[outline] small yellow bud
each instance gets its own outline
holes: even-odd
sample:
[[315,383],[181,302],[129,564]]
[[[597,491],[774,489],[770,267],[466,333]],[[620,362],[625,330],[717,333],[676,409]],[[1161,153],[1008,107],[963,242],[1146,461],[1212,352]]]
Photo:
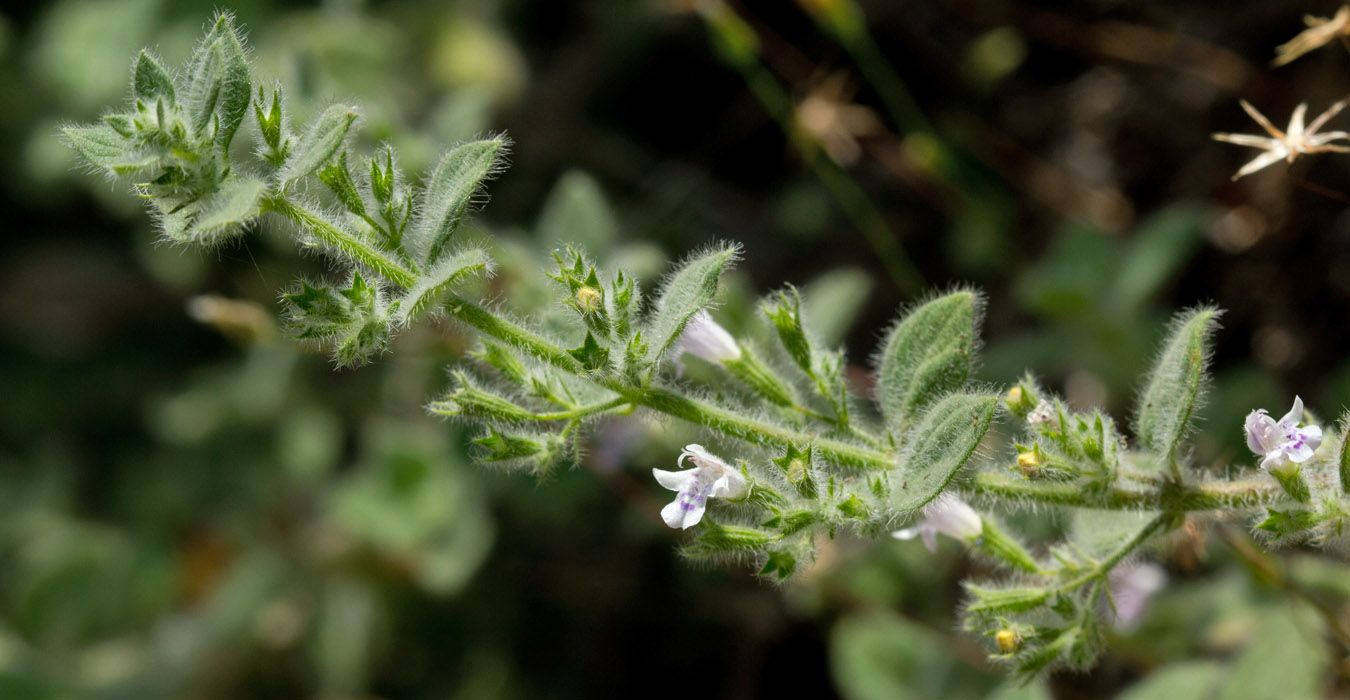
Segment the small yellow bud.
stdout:
[[1032,478],[1039,472],[1039,468],[1043,465],[1043,461],[1039,455],[1034,451],[1027,451],[1018,453],[1017,460],[1017,464],[1023,475],[1028,478]]
[[582,286],[576,293],[576,301],[579,308],[584,311],[595,311],[599,310],[603,300],[602,295],[599,291],[589,286]]
[[995,640],[998,647],[1001,652],[1006,654],[1011,653],[1017,649],[1020,639],[1016,632],[1009,629],[1001,629],[995,636]]
[[1014,386],[1009,390],[1005,399],[1005,403],[1011,406],[1019,404],[1022,400],[1023,393],[1020,386]]

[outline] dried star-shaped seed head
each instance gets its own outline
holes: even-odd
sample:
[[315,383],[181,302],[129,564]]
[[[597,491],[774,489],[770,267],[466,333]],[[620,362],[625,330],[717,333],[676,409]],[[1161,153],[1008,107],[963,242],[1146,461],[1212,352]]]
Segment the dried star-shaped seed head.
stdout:
[[[1343,5],[1331,19],[1306,15],[1303,19],[1308,28],[1288,42],[1277,47],[1277,56],[1271,63],[1276,66],[1284,65],[1309,52],[1325,45],[1336,39],[1340,39],[1345,44],[1350,33],[1350,5]],[[1346,43],[1347,49],[1350,49],[1350,43]]]
[[1343,131],[1319,133],[1319,129],[1347,105],[1346,99],[1335,103],[1305,127],[1304,122],[1307,104],[1300,104],[1295,108],[1286,131],[1280,131],[1247,101],[1241,99],[1240,104],[1247,113],[1265,129],[1269,137],[1256,135],[1221,133],[1212,133],[1212,138],[1226,142],[1263,149],[1265,152],[1245,165],[1232,177],[1233,181],[1262,169],[1280,160],[1292,163],[1300,154],[1312,154],[1326,152],[1350,153],[1350,147],[1331,144],[1338,139],[1350,140],[1350,134]]

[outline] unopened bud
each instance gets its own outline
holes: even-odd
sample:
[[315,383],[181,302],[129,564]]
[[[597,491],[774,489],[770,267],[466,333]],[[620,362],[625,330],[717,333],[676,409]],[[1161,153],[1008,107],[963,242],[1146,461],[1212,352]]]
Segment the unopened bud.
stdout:
[[1003,629],[996,632],[995,639],[997,646],[1002,653],[1006,654],[1011,653],[1016,650],[1020,642],[1020,638],[1018,634],[1010,629]]
[[1040,455],[1033,451],[1025,451],[1019,453],[1017,457],[1017,466],[1024,476],[1028,478],[1032,478],[1038,474],[1041,467],[1044,463]]
[[603,297],[601,292],[590,286],[582,286],[576,292],[575,297],[578,309],[584,312],[592,312],[600,310],[603,303]]

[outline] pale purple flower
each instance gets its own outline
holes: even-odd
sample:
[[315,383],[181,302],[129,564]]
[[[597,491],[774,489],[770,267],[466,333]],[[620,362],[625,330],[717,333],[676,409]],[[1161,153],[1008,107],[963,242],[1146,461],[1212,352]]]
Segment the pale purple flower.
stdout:
[[685,459],[691,460],[696,468],[676,472],[653,469],[654,478],[664,487],[678,492],[676,499],[661,510],[662,519],[669,527],[686,529],[698,523],[705,513],[707,498],[714,497],[732,499],[741,498],[747,493],[748,487],[745,477],[737,470],[699,445],[690,443],[677,459],[677,466],[683,466]]
[[1265,470],[1282,470],[1293,464],[1303,463],[1310,459],[1322,442],[1322,429],[1317,425],[1297,426],[1302,419],[1304,410],[1301,398],[1296,396],[1292,409],[1277,422],[1263,409],[1252,411],[1245,420],[1245,429],[1248,447],[1255,453],[1263,457],[1260,467]]
[[980,536],[983,531],[983,522],[978,513],[962,500],[952,495],[941,494],[924,509],[924,519],[915,525],[892,533],[896,539],[907,540],[920,537],[927,548],[934,553],[937,549],[937,535],[941,534],[958,539],[970,540]]
[[1144,562],[1122,564],[1114,568],[1108,576],[1114,605],[1116,626],[1122,629],[1128,630],[1137,624],[1142,617],[1152,596],[1163,588],[1167,580],[1166,572],[1156,564]]
[[739,345],[730,333],[713,319],[707,310],[699,310],[688,321],[673,349],[672,355],[681,374],[684,368],[680,358],[685,353],[690,353],[708,362],[716,364],[741,359],[742,351]]

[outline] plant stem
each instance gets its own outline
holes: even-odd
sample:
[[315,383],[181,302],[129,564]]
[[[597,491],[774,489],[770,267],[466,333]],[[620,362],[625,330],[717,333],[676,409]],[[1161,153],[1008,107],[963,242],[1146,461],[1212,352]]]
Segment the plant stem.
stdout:
[[[1216,481],[1191,484],[1167,482],[1145,491],[1116,485],[1102,493],[1093,493],[1074,483],[1029,481],[994,472],[977,471],[963,488],[977,494],[1011,500],[1119,510],[1157,510],[1168,514],[1193,510],[1244,509],[1277,502],[1286,497],[1278,485],[1264,480]],[[893,469],[896,462],[893,453],[774,425],[658,387],[637,386],[609,375],[590,375],[597,384],[620,395],[620,403],[631,403],[705,427],[756,445],[781,448],[811,444],[824,459],[846,466],[881,471]],[[444,304],[447,312],[479,330],[569,373],[585,375],[582,365],[559,346],[460,297],[452,297]]]
[[815,434],[794,431],[746,417],[714,405],[688,398],[665,389],[651,387],[643,388],[629,388],[609,387],[622,392],[630,402],[709,428],[753,444],[782,448],[811,444],[821,456],[840,464],[865,469],[889,469],[895,464],[893,456],[867,448],[819,436]]
[[619,397],[607,401],[586,406],[580,406],[568,411],[535,414],[533,419],[543,421],[574,419],[605,412],[621,406],[629,405],[629,400]]
[[1277,502],[1285,497],[1277,485],[1260,480],[1205,482],[1194,484],[1165,484],[1154,490],[1145,491],[1114,487],[1101,494],[1089,494],[1078,483],[1036,482],[1016,479],[994,472],[977,472],[964,488],[977,494],[1017,500],[1028,500],[1053,504],[1121,510],[1159,510],[1170,512],[1247,508]]
[[1092,570],[1059,586],[1055,590],[1060,592],[1073,590],[1102,577],[1109,573],[1117,564],[1151,537],[1156,531],[1162,527],[1169,517],[1166,513],[1156,517],[1133,537],[1107,558],[1096,564]]
[[570,373],[581,374],[584,370],[581,364],[564,349],[528,330],[518,325],[502,319],[475,303],[460,297],[451,296],[445,300],[443,308],[452,315],[484,333],[519,349],[523,352]]
[[273,195],[264,200],[264,208],[284,216],[339,250],[344,254],[378,273],[389,281],[405,289],[412,288],[417,276],[398,262],[351,233],[340,228],[321,215],[281,195]]

